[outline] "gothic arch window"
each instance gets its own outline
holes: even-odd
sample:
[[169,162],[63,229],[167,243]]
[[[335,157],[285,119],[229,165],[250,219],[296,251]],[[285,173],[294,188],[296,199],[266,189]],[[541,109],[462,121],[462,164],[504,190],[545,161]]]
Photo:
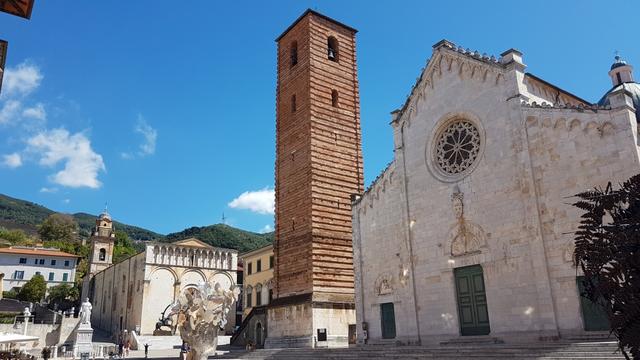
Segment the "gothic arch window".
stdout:
[[295,66],[298,62],[298,48],[297,41],[294,41],[291,43],[290,54],[291,67]]
[[332,36],[330,36],[327,41],[327,51],[328,59],[332,61],[338,62],[339,60],[339,46],[338,42],[336,38]]
[[248,286],[246,290],[246,297],[245,308],[251,308],[252,306],[252,301],[251,303],[252,297],[252,290],[253,290],[251,286]]
[[102,248],[99,251],[99,260],[101,261],[105,261],[106,259],[106,249]]
[[297,108],[296,96],[294,93],[291,98],[291,112],[294,113],[296,112]]
[[256,306],[261,306],[262,304],[262,284],[258,283],[256,286]]

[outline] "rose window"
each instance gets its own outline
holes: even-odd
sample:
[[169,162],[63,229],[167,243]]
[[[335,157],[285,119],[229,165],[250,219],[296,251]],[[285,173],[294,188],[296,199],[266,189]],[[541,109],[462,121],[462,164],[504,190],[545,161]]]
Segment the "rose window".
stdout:
[[438,166],[443,172],[449,175],[460,174],[470,167],[475,161],[480,151],[480,134],[477,128],[471,122],[463,120],[459,120],[449,125],[444,131],[439,134],[435,151],[435,159]]

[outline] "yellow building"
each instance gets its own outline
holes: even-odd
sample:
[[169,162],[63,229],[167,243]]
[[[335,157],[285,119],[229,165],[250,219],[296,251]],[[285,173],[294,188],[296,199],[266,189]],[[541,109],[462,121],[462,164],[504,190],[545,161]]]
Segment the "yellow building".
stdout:
[[267,305],[272,300],[272,285],[274,262],[273,246],[269,245],[240,255],[243,266],[244,275],[243,294],[244,307],[243,312],[243,319],[249,314],[254,307]]

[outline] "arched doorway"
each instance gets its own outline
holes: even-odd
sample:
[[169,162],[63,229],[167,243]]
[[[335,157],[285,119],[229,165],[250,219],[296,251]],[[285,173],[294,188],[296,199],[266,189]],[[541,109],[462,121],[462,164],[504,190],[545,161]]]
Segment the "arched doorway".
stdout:
[[256,326],[255,338],[256,344],[258,347],[262,347],[264,344],[264,340],[262,324],[259,321]]

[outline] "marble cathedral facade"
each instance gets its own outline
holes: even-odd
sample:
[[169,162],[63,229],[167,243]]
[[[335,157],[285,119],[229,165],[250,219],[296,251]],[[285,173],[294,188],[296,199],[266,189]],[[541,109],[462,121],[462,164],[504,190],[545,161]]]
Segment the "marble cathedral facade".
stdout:
[[633,81],[631,66],[617,58],[609,73],[613,86],[598,103],[591,103],[526,72],[522,53],[511,48],[498,58],[465,49],[443,40],[434,45],[431,57],[402,108],[392,113],[394,160],[353,205],[355,289],[358,342],[375,343],[435,344],[474,335],[509,341],[532,341],[582,336],[592,331],[607,331],[606,320],[579,296],[579,272],[573,264],[573,237],[581,212],[571,205],[573,195],[597,186],[621,182],[640,172],[637,114],[640,98],[640,86]]

